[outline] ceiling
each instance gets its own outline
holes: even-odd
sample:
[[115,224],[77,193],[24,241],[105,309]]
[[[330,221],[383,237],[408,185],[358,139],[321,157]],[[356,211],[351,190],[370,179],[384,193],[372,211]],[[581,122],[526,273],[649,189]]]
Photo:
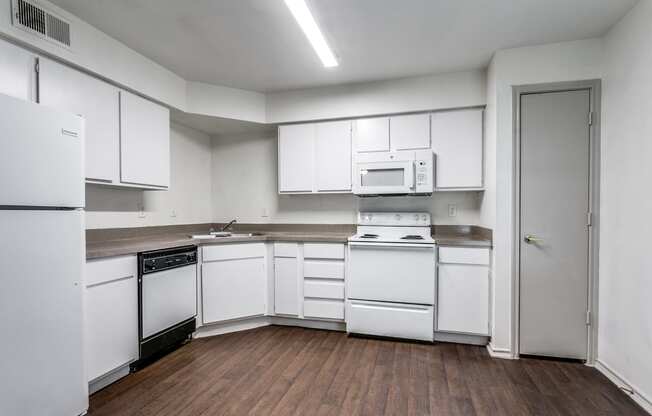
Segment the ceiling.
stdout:
[[322,65],[282,0],[49,0],[188,80],[265,92],[465,70],[485,67],[497,49],[589,38],[602,35],[639,0],[308,0],[308,4],[340,62],[339,67],[326,69]]

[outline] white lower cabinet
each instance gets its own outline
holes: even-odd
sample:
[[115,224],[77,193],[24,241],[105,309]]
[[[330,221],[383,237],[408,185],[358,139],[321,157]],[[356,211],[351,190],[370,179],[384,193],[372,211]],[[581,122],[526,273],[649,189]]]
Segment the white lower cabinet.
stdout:
[[299,314],[298,275],[298,259],[295,257],[275,257],[274,262],[275,274],[274,272],[275,282],[275,305],[274,310],[275,314],[298,316]]
[[[489,306],[490,290],[490,272],[488,266],[479,263],[478,259],[489,259],[488,249],[480,248],[446,248],[446,253],[443,257],[441,251],[445,248],[440,248],[440,261],[438,266],[437,283],[437,309],[436,332],[443,332],[485,336],[490,336]],[[457,261],[457,263],[444,263],[442,260]]]
[[[219,322],[254,316],[264,315],[266,310],[267,292],[265,262],[265,250],[264,243],[249,243],[245,244],[228,244],[221,246],[211,246],[203,247],[203,260],[201,273],[202,279],[202,319],[204,324]],[[206,260],[217,259],[212,261]]]
[[86,366],[88,382],[94,380],[130,363],[138,358],[138,305],[137,262],[136,256],[126,256],[106,259],[90,260],[86,263],[85,317],[84,321],[85,331]]

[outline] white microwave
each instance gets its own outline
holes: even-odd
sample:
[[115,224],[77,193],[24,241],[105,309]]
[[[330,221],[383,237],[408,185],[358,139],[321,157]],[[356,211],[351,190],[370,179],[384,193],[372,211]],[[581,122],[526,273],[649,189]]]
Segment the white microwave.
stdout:
[[374,153],[359,153],[354,156],[353,179],[353,193],[357,195],[416,195],[431,194],[433,190],[433,154],[431,150],[405,151]]

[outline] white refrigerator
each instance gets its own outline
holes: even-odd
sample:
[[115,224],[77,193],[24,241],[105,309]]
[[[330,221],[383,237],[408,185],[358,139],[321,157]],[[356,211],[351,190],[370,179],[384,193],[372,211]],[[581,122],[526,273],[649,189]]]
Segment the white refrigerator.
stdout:
[[43,416],[73,416],[83,414],[88,410],[88,386],[85,378],[83,340],[83,272],[85,259],[84,202],[84,123],[82,118],[33,103],[0,95],[0,415]]

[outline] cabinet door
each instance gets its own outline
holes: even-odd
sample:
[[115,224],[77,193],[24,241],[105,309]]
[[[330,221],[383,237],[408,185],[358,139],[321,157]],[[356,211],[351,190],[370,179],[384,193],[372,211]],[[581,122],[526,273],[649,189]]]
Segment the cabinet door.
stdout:
[[266,287],[266,278],[264,266],[264,258],[256,258],[240,259],[212,262],[202,264],[202,292],[203,322],[208,323],[261,315],[265,314],[265,306],[267,292]]
[[279,192],[312,192],[313,188],[314,152],[314,144],[315,128],[314,124],[304,124],[298,125],[280,126],[278,138],[279,142],[278,155],[279,153],[278,170]]
[[292,315],[298,316],[299,312],[298,289],[299,278],[298,280],[298,260],[295,258],[275,258],[275,314]]
[[489,272],[486,267],[461,265],[443,264],[438,267],[438,285],[437,290],[438,294],[437,305],[437,331],[481,335],[489,335]]
[[110,183],[119,183],[119,163],[118,159],[120,126],[119,113],[119,89],[90,76],[65,66],[46,59],[41,59],[39,74],[39,95],[41,104],[57,108],[83,116],[85,120],[85,175],[87,179]]
[[125,91],[120,91],[120,163],[121,181],[129,184],[159,187],[168,187],[170,176],[170,134],[169,109]]
[[430,114],[417,114],[413,115],[398,116],[390,118],[390,140],[392,150],[405,150],[426,149],[430,148]]
[[315,152],[316,174],[316,190],[319,192],[346,192],[351,191],[351,169],[352,165],[351,156],[351,121],[336,121],[338,122],[319,123],[315,125]]
[[435,154],[435,184],[437,189],[456,188],[481,188],[483,184],[483,111],[479,109],[433,113],[431,118],[432,140],[432,147]]
[[91,381],[133,361],[138,358],[138,292],[136,272],[136,257],[88,262],[87,271],[87,284],[85,296],[85,307],[84,334],[86,349],[86,357],[87,379]]
[[36,56],[20,48],[0,39],[0,93],[22,99],[27,100],[34,100],[36,97],[36,74],[35,70]]
[[355,120],[353,129],[354,147],[356,152],[369,152],[390,151],[389,118],[385,117],[380,118],[372,118]]

